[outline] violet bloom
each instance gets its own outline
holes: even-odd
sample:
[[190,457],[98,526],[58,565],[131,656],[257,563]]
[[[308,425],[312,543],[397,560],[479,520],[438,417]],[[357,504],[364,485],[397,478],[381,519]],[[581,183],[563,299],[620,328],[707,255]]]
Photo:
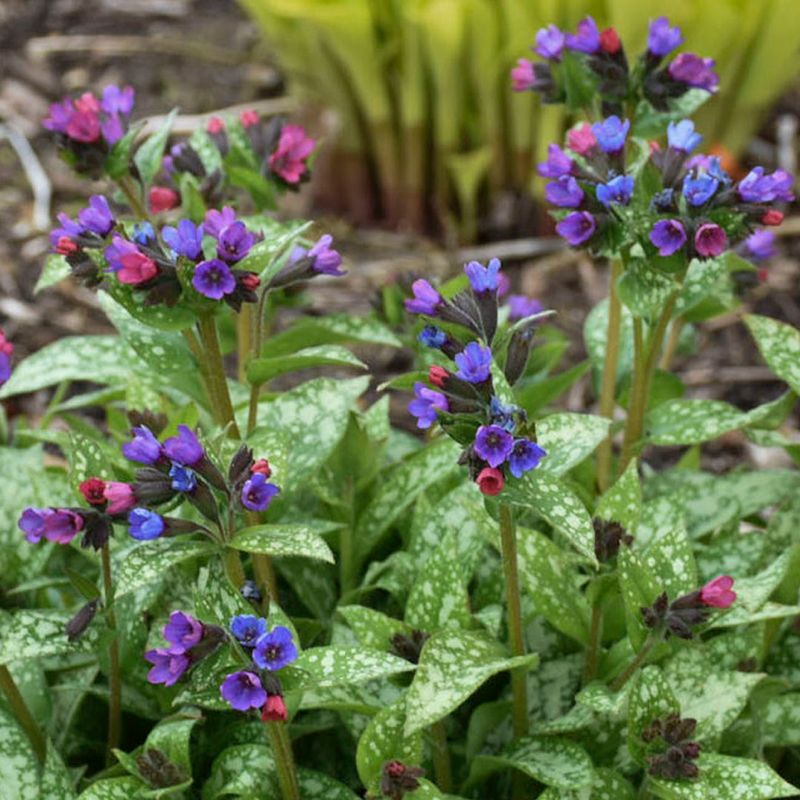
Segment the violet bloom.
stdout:
[[531,90],[536,83],[536,78],[534,70],[534,64],[529,59],[521,58],[517,60],[517,65],[511,70],[512,90],[516,92],[521,92]]
[[9,354],[4,352],[0,351],[0,386],[6,383],[9,379],[11,375],[11,360]]
[[547,454],[545,450],[536,443],[524,438],[514,440],[508,459],[510,472],[514,477],[519,478],[526,472],[536,468]]
[[123,123],[119,116],[115,114],[107,116],[101,123],[101,130],[103,137],[109,145],[113,145],[118,141],[123,138],[125,131]]
[[38,508],[29,507],[24,510],[18,522],[19,528],[26,534],[25,539],[32,543],[38,543],[43,538],[51,542],[62,544],[69,544],[75,536],[84,526],[84,518],[79,514],[68,509]]
[[651,21],[649,28],[648,39],[648,50],[651,54],[660,58],[667,55],[683,43],[684,39],[678,26],[670,27],[669,20],[663,16]]
[[185,219],[179,222],[177,227],[169,226],[164,227],[162,231],[162,237],[165,243],[174,251],[176,255],[185,257],[193,261],[199,260],[203,256],[202,244],[204,229],[202,224],[196,226],[191,220]]
[[169,459],[185,466],[193,466],[197,464],[203,459],[205,452],[195,433],[186,425],[180,424],[177,429],[177,436],[169,438],[164,442],[163,448],[164,452]]
[[756,231],[744,240],[741,247],[742,254],[751,261],[759,262],[776,256],[775,241],[775,235],[769,230],[762,229]]
[[547,160],[537,165],[538,174],[544,177],[557,178],[570,174],[575,166],[573,160],[556,144],[552,144],[548,146],[548,153]]
[[224,296],[233,293],[236,287],[236,280],[228,265],[220,259],[212,259],[199,263],[195,269],[192,279],[192,285],[197,292],[210,299],[221,300]]
[[203,624],[190,615],[180,611],[173,611],[170,616],[169,622],[164,626],[163,631],[164,638],[173,646],[169,649],[173,653],[184,652],[195,646],[202,640],[204,633],[204,628]]
[[549,183],[545,189],[545,194],[547,201],[558,207],[573,208],[580,206],[584,198],[584,192],[574,177],[570,176],[562,176],[556,181]]
[[727,609],[735,602],[737,595],[732,589],[735,580],[730,576],[724,575],[711,580],[700,589],[700,599],[703,604],[714,608]]
[[501,264],[500,260],[496,258],[492,258],[486,267],[476,261],[472,261],[465,265],[464,270],[469,280],[471,288],[475,293],[496,292],[499,287],[499,272],[501,268]]
[[406,299],[404,302],[406,310],[413,313],[435,316],[439,306],[444,302],[442,297],[427,280],[419,279],[412,283],[413,298]]
[[287,124],[282,129],[276,149],[269,157],[268,164],[271,171],[277,175],[288,184],[298,184],[308,171],[306,160],[311,154],[315,146],[315,141],[306,135],[305,130],[300,126]]
[[252,615],[237,615],[231,619],[230,628],[232,633],[239,643],[248,648],[253,648],[259,638],[267,632],[266,629],[267,624],[265,619]]
[[604,120],[593,124],[591,128],[598,145],[603,152],[612,154],[621,151],[625,144],[626,137],[630,127],[630,121],[626,119],[622,120],[617,115],[612,115]]
[[251,478],[246,481],[242,489],[241,498],[242,505],[249,510],[258,512],[266,510],[269,506],[272,500],[279,492],[279,487],[271,483],[268,483],[265,475],[261,473],[254,473]]
[[417,427],[421,429],[430,428],[437,420],[437,411],[448,411],[449,406],[447,398],[444,394],[434,391],[421,382],[415,382],[414,387],[415,399],[409,403],[408,410],[417,420]]
[[563,237],[570,245],[575,246],[581,245],[590,239],[596,231],[596,221],[591,213],[584,211],[580,212],[573,212],[560,221],[556,226],[557,233]]
[[566,35],[555,25],[551,24],[537,31],[535,38],[536,45],[533,51],[545,59],[559,61],[566,44]]
[[158,647],[145,653],[144,658],[154,666],[148,671],[147,680],[153,684],[163,684],[168,687],[173,686],[189,668],[191,659],[184,653]]
[[276,626],[273,630],[263,635],[257,640],[253,655],[254,662],[262,669],[273,671],[279,670],[296,660],[298,653],[290,630],[283,626]]
[[147,282],[158,274],[158,268],[153,260],[141,253],[135,244],[115,235],[112,240],[112,244],[105,249],[104,253],[109,265],[109,271],[115,273],[120,282],[129,285],[137,285]]
[[149,541],[160,537],[164,531],[166,526],[165,522],[162,516],[148,509],[139,507],[133,509],[128,513],[129,534],[132,538],[142,541]]
[[101,104],[102,109],[109,115],[120,114],[126,116],[130,115],[133,109],[135,98],[135,93],[132,86],[127,86],[121,89],[114,85],[108,85],[103,89]]
[[267,701],[267,693],[263,687],[260,679],[255,673],[247,671],[240,671],[227,676],[220,687],[220,694],[230,705],[234,709],[240,711],[247,711],[251,709],[261,708]]
[[221,210],[212,209],[206,212],[203,224],[204,232],[218,240],[222,230],[236,222],[236,214],[233,208],[226,206]]
[[576,35],[568,34],[566,37],[566,44],[569,49],[590,54],[596,53],[600,48],[600,32],[595,22],[591,16],[587,16],[578,23]]
[[67,97],[49,106],[49,115],[43,120],[42,124],[45,129],[55,132],[66,133],[67,126],[75,111],[72,99]]
[[482,383],[489,379],[492,359],[491,348],[481,346],[478,342],[470,342],[461,353],[456,354],[454,360],[458,368],[457,377],[472,384]]
[[695,248],[698,254],[704,257],[715,257],[724,252],[728,245],[728,240],[725,231],[718,225],[711,223],[707,223],[700,226],[695,235]]
[[222,229],[218,238],[217,254],[219,258],[229,263],[235,263],[246,257],[255,242],[256,238],[247,228],[243,222],[237,221]]
[[670,122],[667,129],[668,144],[670,148],[687,154],[698,147],[701,143],[704,137],[695,131],[694,123],[690,119],[685,119],[678,122]]
[[700,57],[690,53],[680,53],[670,64],[668,68],[669,75],[677,82],[686,84],[691,87],[705,90],[709,92],[714,92],[719,84],[719,77],[713,70],[715,63],[714,59]]
[[495,468],[505,462],[512,450],[514,442],[513,436],[502,427],[495,425],[483,426],[478,428],[474,444],[474,452],[491,466]]
[[510,295],[507,302],[509,310],[508,321],[515,321],[529,317],[539,313],[545,309],[539,300],[523,295]]
[[671,256],[683,247],[687,239],[686,232],[683,225],[679,220],[673,219],[664,219],[655,223],[650,232],[649,237],[652,244],[659,249],[658,251],[661,256]]
[[146,425],[138,426],[132,428],[133,438],[131,441],[123,444],[121,449],[123,454],[128,460],[148,465],[152,465],[158,462],[162,455],[162,445]]
[[347,273],[339,268],[342,263],[342,258],[339,252],[331,247],[333,240],[331,235],[325,233],[308,251],[305,255],[312,260],[312,269],[317,273],[335,276],[341,276]]
[[115,225],[115,219],[109,207],[107,199],[102,195],[92,195],[89,202],[89,206],[81,210],[78,215],[78,220],[83,228],[100,236],[105,237]]
[[627,206],[631,199],[634,188],[634,178],[630,176],[619,175],[605,184],[599,184],[596,189],[597,199],[607,208],[613,205],[618,205]]
[[790,202],[795,198],[791,190],[793,184],[793,178],[789,173],[781,169],[777,170],[771,174],[765,176],[763,167],[755,167],[740,182],[737,187],[737,191],[742,200],[746,202],[761,203],[777,201]]
[[683,181],[682,190],[684,196],[690,205],[697,207],[703,205],[711,199],[719,187],[719,181],[710,175],[701,173],[694,177],[690,174],[687,174]]

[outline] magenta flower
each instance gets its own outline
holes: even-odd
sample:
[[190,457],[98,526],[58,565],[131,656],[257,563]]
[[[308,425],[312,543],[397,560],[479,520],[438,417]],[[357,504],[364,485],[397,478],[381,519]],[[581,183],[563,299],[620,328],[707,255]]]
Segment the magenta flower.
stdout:
[[270,169],[288,184],[298,184],[308,172],[306,160],[311,154],[315,146],[315,141],[306,135],[305,131],[301,126],[287,124],[282,129],[276,150],[269,156],[268,163]]
[[497,425],[479,426],[475,439],[474,446],[475,453],[482,459],[488,463],[490,467],[496,468],[505,461],[511,453],[514,445],[513,436],[503,428]]
[[149,671],[147,677],[148,682],[155,684],[162,684],[169,687],[177,682],[190,666],[190,659],[184,652],[175,652],[169,649],[159,648],[145,652],[144,658],[154,666]]
[[556,230],[571,246],[577,246],[586,242],[592,237],[596,229],[596,221],[591,213],[584,211],[574,212],[568,215],[556,225]]
[[264,689],[260,679],[255,673],[247,671],[240,671],[227,676],[220,687],[220,694],[235,710],[244,711],[261,707],[267,702],[267,693]]
[[158,267],[150,258],[141,253],[135,244],[115,234],[112,240],[112,244],[105,249],[105,256],[109,264],[109,271],[115,273],[121,283],[132,285],[138,285],[148,281],[157,275]]
[[715,257],[724,252],[728,245],[728,240],[725,231],[719,226],[713,223],[707,223],[700,226],[695,235],[695,249],[700,256],[707,257]]
[[133,508],[136,502],[131,485],[123,482],[105,482],[104,497],[108,504],[106,511],[108,514],[113,515],[124,513]]
[[26,534],[25,539],[32,543],[39,543],[43,537],[49,541],[61,544],[69,544],[75,536],[84,526],[84,518],[79,514],[68,509],[40,508],[29,507],[24,510],[18,522],[19,527]]
[[657,221],[650,232],[649,237],[653,245],[657,247],[661,256],[668,256],[672,255],[685,245],[687,238],[685,230],[682,224],[679,220],[671,219]]
[[536,82],[536,77],[534,71],[534,64],[529,59],[521,58],[517,60],[517,65],[511,70],[512,88],[514,92],[521,92],[531,90],[534,86]]
[[724,575],[716,578],[704,585],[700,590],[700,599],[705,605],[716,608],[727,609],[735,602],[737,595],[732,589],[735,580],[730,576]]
[[219,300],[235,291],[236,285],[236,280],[228,265],[220,259],[211,259],[198,264],[192,278],[192,286],[201,294],[210,299]]
[[598,142],[593,131],[593,127],[588,123],[582,123],[582,124],[570,130],[567,135],[567,143],[570,150],[580,155],[585,155],[597,146]]

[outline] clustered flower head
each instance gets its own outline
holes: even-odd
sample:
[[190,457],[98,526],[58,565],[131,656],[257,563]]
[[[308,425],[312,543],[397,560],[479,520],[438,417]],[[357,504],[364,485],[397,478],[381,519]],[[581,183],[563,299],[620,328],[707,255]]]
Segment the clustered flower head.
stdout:
[[[412,284],[413,296],[404,302],[408,311],[459,326],[464,330],[464,339],[478,338],[465,344],[459,337],[432,324],[426,325],[419,338],[423,344],[440,351],[455,362],[455,371],[436,364],[429,369],[428,381],[435,389],[419,381],[414,386],[414,397],[408,407],[419,428],[426,429],[438,421],[446,431],[464,447],[460,461],[469,467],[470,474],[484,494],[495,495],[502,491],[508,474],[518,479],[526,472],[537,467],[546,453],[529,435],[526,416],[521,408],[504,404],[496,394],[492,374],[493,353],[491,347],[498,325],[498,297],[501,287],[500,260],[492,259],[487,266],[472,261],[464,267],[470,286],[447,300],[427,281],[421,278]],[[540,305],[534,301],[516,300],[510,310],[518,317],[505,349],[504,377],[512,386],[523,374],[530,351]]]
[[420,767],[408,765],[396,759],[383,763],[381,774],[380,790],[383,796],[395,800],[403,800],[406,794],[415,792],[420,787],[419,778],[424,777],[425,771]]
[[650,22],[647,48],[631,69],[619,35],[614,28],[600,29],[592,17],[588,16],[579,22],[575,33],[566,33],[553,24],[541,29],[535,34],[535,43],[530,49],[543,60],[536,62],[521,57],[510,74],[514,91],[536,91],[546,103],[567,103],[578,105],[587,99],[577,100],[571,96],[568,76],[576,69],[581,70],[581,77],[593,83],[605,114],[620,114],[626,102],[644,99],[655,109],[667,111],[671,102],[693,89],[714,93],[720,80],[714,70],[714,60],[687,53],[679,54],[665,64],[665,60],[685,41],[679,28],[671,26],[665,16]]
[[654,719],[642,732],[641,737],[647,746],[647,761],[649,774],[671,780],[692,779],[699,777],[699,768],[695,762],[701,751],[701,745],[692,739],[697,723],[695,719],[683,718],[673,713],[662,719]]

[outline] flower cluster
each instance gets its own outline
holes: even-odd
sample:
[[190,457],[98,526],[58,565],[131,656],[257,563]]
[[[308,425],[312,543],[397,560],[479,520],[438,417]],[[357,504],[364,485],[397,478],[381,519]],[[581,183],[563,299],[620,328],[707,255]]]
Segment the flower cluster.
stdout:
[[678,714],[671,714],[662,719],[653,720],[640,736],[648,746],[647,758],[648,770],[651,775],[672,780],[683,779],[692,779],[699,776],[699,769],[695,761],[700,756],[701,745],[692,740],[697,724],[696,719],[680,718]]
[[380,790],[383,796],[395,800],[403,800],[406,794],[415,792],[420,786],[419,779],[425,775],[425,771],[419,767],[407,765],[400,761],[395,759],[382,764]]
[[14,345],[8,341],[2,328],[0,328],[0,386],[7,382],[11,374],[11,356],[13,355]]
[[149,426],[142,424],[132,428],[133,439],[122,446],[123,455],[129,460],[143,466],[137,470],[133,492],[138,504],[128,512],[129,533],[135,539],[146,540],[198,530],[211,536],[210,531],[202,526],[182,520],[162,516],[154,508],[183,499],[192,504],[214,526],[219,526],[221,517],[218,495],[222,495],[225,505],[256,512],[265,511],[279,492],[279,487],[268,481],[272,473],[267,459],[254,460],[250,449],[243,445],[232,458],[226,478],[208,455],[194,432],[185,425],[178,425],[177,435],[160,442]]
[[[291,631],[284,626],[276,626],[268,632],[266,619],[252,615],[238,615],[231,620],[230,630],[233,636],[252,661],[251,668],[227,675],[220,688],[221,695],[235,710],[244,711],[258,708],[262,709],[262,721],[286,721],[287,711],[280,682],[276,673],[296,660],[298,653]],[[258,672],[254,671],[253,666],[258,668]]]
[[[451,358],[457,368],[454,372],[438,365],[430,367],[428,378],[435,390],[418,381],[414,386],[414,398],[409,405],[409,412],[417,418],[418,428],[426,429],[438,421],[450,435],[465,446],[461,459],[484,494],[495,495],[502,491],[508,473],[517,478],[537,466],[547,453],[529,437],[526,415],[521,408],[503,403],[495,391],[492,370],[493,355],[491,345],[497,331],[501,265],[498,259],[492,259],[487,266],[472,261],[464,267],[470,286],[447,300],[427,281],[420,278],[412,284],[413,297],[406,300],[406,309],[411,312],[438,319],[458,326],[479,339],[465,344],[455,336],[434,325],[427,325],[419,336],[421,342]],[[529,356],[536,320],[536,316],[525,316],[515,323],[505,351],[504,377],[512,386],[523,373]],[[525,306],[518,304],[517,312],[539,310],[541,306],[532,301]]]
[[[681,97],[693,88],[713,94],[720,80],[714,70],[714,60],[689,53],[681,53],[664,65],[664,60],[683,43],[684,39],[679,27],[672,27],[665,16],[650,22],[647,47],[631,69],[619,34],[612,27],[601,31],[592,17],[586,17],[578,25],[575,33],[566,33],[553,24],[537,31],[532,49],[544,62],[519,59],[511,74],[514,91],[536,91],[549,103],[568,102],[576,106],[572,81],[578,84],[588,82],[597,89],[587,98],[579,98],[589,103],[597,94],[601,101],[604,113],[620,113],[625,104],[643,98],[656,109],[668,110],[670,101]],[[566,60],[571,62],[572,70],[563,67]],[[575,68],[581,72],[580,77],[575,76]]]

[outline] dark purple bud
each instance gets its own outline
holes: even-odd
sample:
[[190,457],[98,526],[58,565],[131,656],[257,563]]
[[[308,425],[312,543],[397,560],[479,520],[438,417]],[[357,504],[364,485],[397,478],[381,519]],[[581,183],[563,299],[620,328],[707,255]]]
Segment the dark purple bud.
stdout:
[[93,620],[99,604],[99,600],[95,599],[85,604],[69,621],[66,626],[65,631],[70,642],[77,640],[86,631]]

